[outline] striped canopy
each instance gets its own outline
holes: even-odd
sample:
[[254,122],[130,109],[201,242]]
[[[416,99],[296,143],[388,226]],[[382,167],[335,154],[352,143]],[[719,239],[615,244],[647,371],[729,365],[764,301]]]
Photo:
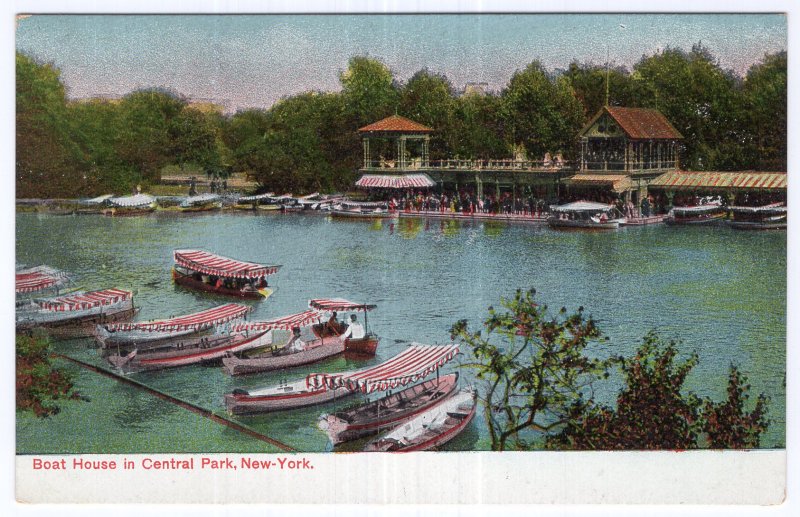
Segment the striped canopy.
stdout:
[[356,186],[368,188],[388,188],[392,189],[415,188],[426,188],[435,186],[435,182],[426,174],[411,174],[399,176],[397,175],[381,175],[365,174],[356,182]]
[[42,309],[59,312],[82,310],[105,305],[112,305],[129,299],[133,296],[131,292],[118,289],[108,289],[96,291],[76,293],[66,296],[41,300],[37,302]]
[[204,193],[198,195],[185,198],[181,203],[180,207],[188,207],[197,204],[207,203],[219,200],[220,198],[219,194],[209,193]]
[[196,313],[163,320],[158,320],[147,322],[120,323],[105,325],[106,329],[111,332],[122,331],[140,331],[163,332],[194,330],[199,330],[226,323],[230,321],[244,317],[252,308],[245,305],[230,303]]
[[46,266],[39,267],[17,272],[15,282],[15,290],[17,294],[37,292],[57,285],[66,279],[65,273]]
[[248,202],[257,201],[265,199],[270,199],[274,197],[274,192],[270,192],[256,195],[239,197],[237,201],[240,202]]
[[111,198],[107,201],[112,205],[120,207],[142,207],[147,206],[155,202],[156,198],[147,194],[137,194],[137,195],[122,197]]
[[551,207],[553,211],[562,212],[598,212],[608,210],[615,207],[612,205],[589,201],[578,201],[570,203]]
[[174,255],[175,264],[191,270],[206,274],[229,278],[258,278],[276,273],[281,266],[273,265],[266,265],[249,262],[241,261],[217,255],[201,250],[175,250]]
[[296,328],[304,327],[313,324],[318,323],[322,317],[321,312],[314,310],[310,310],[300,313],[286,316],[266,321],[256,321],[234,326],[231,331],[236,332],[274,330],[289,330]]
[[384,391],[417,381],[434,372],[456,356],[460,348],[457,344],[441,346],[413,343],[404,351],[385,362],[373,367],[355,371],[339,373],[316,373],[308,375],[306,379],[307,386],[317,389],[324,387],[331,389],[346,387],[351,390],[359,390],[363,393],[370,393],[374,391]]
[[674,171],[663,174],[652,181],[648,186],[654,188],[662,188],[668,190],[735,190],[739,189],[758,190],[787,190],[787,174],[782,172],[692,172]]
[[368,311],[376,308],[376,305],[371,305],[356,303],[340,298],[334,298],[332,299],[313,299],[309,301],[309,307],[321,311],[329,312],[336,311],[341,312],[364,311]]

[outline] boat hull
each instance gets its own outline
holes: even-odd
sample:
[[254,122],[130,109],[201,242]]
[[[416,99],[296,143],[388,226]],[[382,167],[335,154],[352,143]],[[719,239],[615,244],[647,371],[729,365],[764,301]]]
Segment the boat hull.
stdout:
[[262,413],[293,409],[321,404],[351,395],[356,393],[345,388],[332,390],[324,389],[312,390],[305,392],[286,393],[282,394],[258,395],[241,394],[236,392],[225,395],[225,404],[229,413],[235,415],[242,415]]
[[613,220],[605,222],[596,222],[577,220],[569,220],[554,218],[548,218],[547,223],[554,228],[567,228],[584,229],[607,230],[611,230],[618,229],[623,221],[619,220]]
[[664,218],[664,223],[671,226],[690,225],[715,225],[720,223],[725,217],[726,215],[723,211],[722,213],[709,215],[700,217],[681,217],[677,218],[669,215]]
[[379,342],[378,338],[372,335],[368,335],[363,338],[357,339],[348,338],[345,342],[345,352],[352,355],[371,356],[375,355]]
[[728,225],[732,228],[740,230],[782,230],[787,228],[787,221],[778,222],[756,222],[734,221],[728,221]]
[[184,275],[174,269],[172,271],[173,281],[177,284],[185,287],[197,290],[226,296],[230,296],[245,299],[253,299],[257,300],[267,298],[275,291],[270,288],[262,288],[254,291],[250,290],[233,289],[222,287],[216,287],[193,278],[189,275]]
[[391,212],[387,211],[381,212],[367,212],[332,209],[329,213],[334,217],[345,218],[368,219],[374,219],[395,218],[398,216],[397,212]]
[[162,349],[153,351],[137,352],[134,357],[115,355],[109,356],[107,359],[113,366],[131,371],[152,370],[183,366],[219,360],[227,354],[238,352],[271,344],[271,332],[263,332],[251,336],[235,335],[214,339],[201,338],[174,344],[166,349]]
[[132,306],[96,314],[85,315],[74,318],[67,318],[56,321],[32,322],[25,322],[17,325],[17,331],[26,332],[36,328],[44,329],[51,337],[63,339],[90,337],[94,335],[97,325],[101,325],[114,322],[121,322],[130,321],[140,309]]
[[249,358],[241,358],[234,356],[224,357],[222,361],[225,372],[233,376],[290,368],[313,363],[344,352],[345,345],[342,339],[335,337],[329,337],[326,342],[297,353],[277,354],[268,353],[262,356]]
[[321,417],[319,426],[327,433],[331,443],[335,445],[394,428],[439,404],[455,393],[458,382],[458,373],[453,373],[408,388],[352,410]]

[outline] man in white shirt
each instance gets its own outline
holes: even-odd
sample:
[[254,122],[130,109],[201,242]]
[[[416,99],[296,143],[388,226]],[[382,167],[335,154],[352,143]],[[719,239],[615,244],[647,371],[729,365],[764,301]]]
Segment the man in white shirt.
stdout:
[[347,329],[343,335],[343,338],[361,339],[365,337],[365,332],[364,327],[357,322],[357,318],[355,314],[350,315],[351,322]]

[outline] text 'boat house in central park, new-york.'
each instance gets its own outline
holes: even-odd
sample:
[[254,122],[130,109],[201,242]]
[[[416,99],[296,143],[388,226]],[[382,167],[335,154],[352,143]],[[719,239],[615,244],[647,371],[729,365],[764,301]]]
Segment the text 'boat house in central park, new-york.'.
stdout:
[[605,106],[578,133],[579,159],[570,163],[563,161],[560,154],[547,153],[541,160],[516,159],[453,159],[433,161],[429,159],[430,136],[434,129],[395,114],[359,129],[363,146],[362,176],[355,184],[360,187],[404,190],[441,189],[452,191],[469,188],[479,197],[509,193],[514,196],[534,195],[543,199],[560,201],[583,199],[632,201],[636,206],[646,197],[655,198],[659,207],[689,204],[698,196],[722,196],[730,204],[751,204],[769,201],[786,201],[787,177],[786,172],[692,172],[679,170],[679,154],[683,137],[659,110]]

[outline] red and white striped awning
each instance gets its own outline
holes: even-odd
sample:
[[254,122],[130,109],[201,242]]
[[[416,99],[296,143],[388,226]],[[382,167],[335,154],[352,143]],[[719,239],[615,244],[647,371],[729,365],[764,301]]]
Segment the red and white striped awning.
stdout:
[[15,284],[15,289],[16,293],[30,293],[40,291],[55,286],[66,279],[65,273],[46,266],[41,266],[36,268],[23,271],[16,273]]
[[258,278],[276,273],[281,266],[273,265],[266,265],[242,261],[228,258],[200,250],[175,250],[174,255],[175,264],[191,270],[210,275],[232,278]]
[[111,305],[132,298],[132,292],[116,289],[107,289],[97,291],[76,293],[66,296],[41,300],[38,301],[39,306],[43,309],[51,311],[63,312],[87,309],[104,305]]
[[237,325],[232,328],[232,332],[259,331],[263,331],[272,329],[277,330],[289,330],[306,326],[320,322],[322,315],[319,311],[313,310],[309,310],[301,313],[286,316],[266,321],[255,321]]
[[353,302],[340,298],[335,298],[331,299],[313,299],[309,301],[309,307],[320,311],[331,312],[335,311],[340,312],[367,311],[374,309],[376,305],[361,304]]
[[435,182],[426,174],[388,175],[381,175],[365,174],[356,182],[356,186],[368,188],[388,188],[392,189],[415,188],[426,188],[435,186]]
[[117,323],[106,325],[106,329],[111,332],[120,331],[149,331],[164,332],[194,330],[199,330],[226,323],[230,321],[244,317],[253,308],[245,305],[230,303],[196,313],[163,320],[144,322]]
[[346,387],[352,390],[359,390],[364,393],[370,393],[374,391],[384,391],[417,381],[434,372],[456,356],[460,348],[457,344],[441,346],[416,344],[416,342],[396,356],[381,364],[365,369],[341,373],[317,373],[308,375],[306,379],[307,386],[317,389],[324,387],[331,389]]

